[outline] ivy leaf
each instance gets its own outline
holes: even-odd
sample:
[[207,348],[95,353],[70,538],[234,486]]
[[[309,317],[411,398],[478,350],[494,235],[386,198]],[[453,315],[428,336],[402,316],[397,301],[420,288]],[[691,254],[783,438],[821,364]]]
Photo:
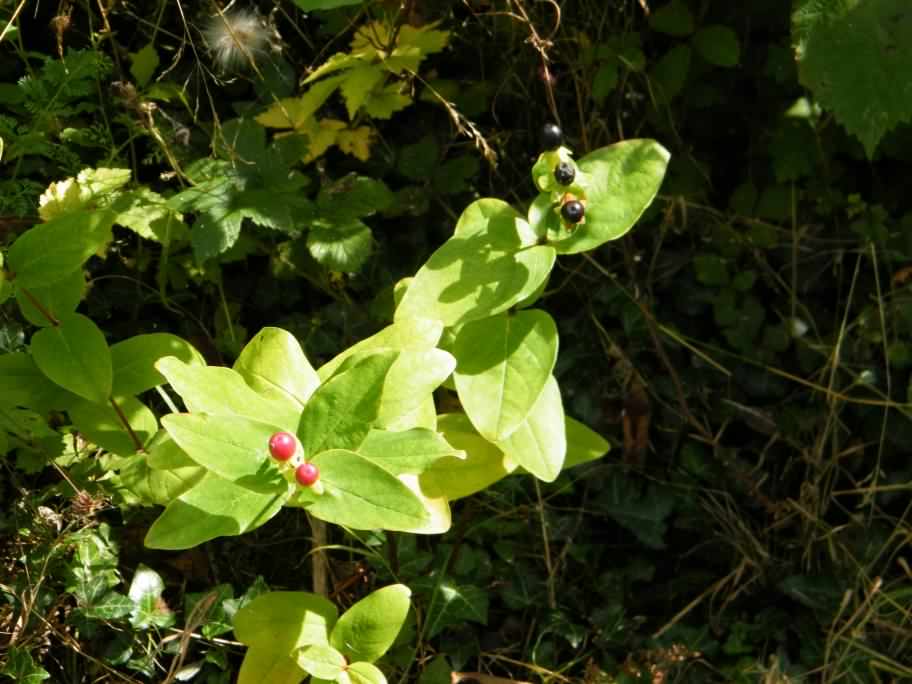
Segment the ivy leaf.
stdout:
[[413,581],[416,591],[421,589],[432,592],[425,620],[425,638],[432,638],[441,632],[448,626],[470,621],[486,625],[488,618],[488,593],[480,587],[473,585],[461,585],[447,579],[438,583],[434,577],[417,579]]
[[849,132],[860,139],[870,159],[883,135],[901,123],[912,120],[912,89],[896,85],[908,83],[908,75],[912,69],[912,15],[906,0],[882,0],[878,2],[845,2],[841,0],[798,0],[792,16],[792,32],[801,83],[812,91],[819,102],[831,111]]
[[164,582],[158,573],[140,562],[133,579],[128,594],[134,605],[130,618],[131,625],[137,629],[147,629],[153,626],[163,628],[172,626],[175,621],[174,615],[162,598],[165,587]]
[[665,549],[664,536],[667,528],[666,520],[674,507],[674,498],[669,493],[652,484],[641,486],[631,478],[619,473],[612,473],[608,475],[601,489],[598,507],[617,522],[635,535],[640,542],[652,549]]
[[4,666],[0,673],[21,684],[38,684],[43,681],[49,679],[51,675],[37,663],[34,660],[28,650],[19,646],[11,646],[7,654]]

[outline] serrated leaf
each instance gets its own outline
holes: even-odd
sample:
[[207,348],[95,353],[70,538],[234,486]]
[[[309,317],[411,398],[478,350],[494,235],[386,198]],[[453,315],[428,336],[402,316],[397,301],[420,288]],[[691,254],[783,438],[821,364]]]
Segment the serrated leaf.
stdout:
[[146,188],[141,188],[120,197],[117,205],[118,211],[115,222],[133,231],[142,237],[164,245],[187,240],[189,236],[189,228],[183,220],[182,214],[170,208],[162,196]]
[[385,183],[379,180],[354,174],[350,174],[321,187],[316,204],[316,209],[321,222],[335,223],[343,223],[369,216],[386,209],[393,203],[394,196]]
[[332,93],[339,87],[344,80],[344,75],[325,79],[310,87],[306,93],[300,97],[283,99],[275,103],[268,109],[256,117],[256,121],[265,127],[301,129],[305,127],[307,123],[312,121],[315,114]]
[[555,323],[546,312],[535,310],[526,310],[515,313],[492,316],[467,323],[456,334],[452,348],[457,360],[454,381],[463,407],[473,424],[482,436],[494,442],[508,438],[522,424],[536,403],[550,377],[557,355],[558,337]]
[[62,387],[93,402],[105,403],[111,394],[112,384],[112,370],[111,355],[104,335],[94,322],[81,314],[70,314],[60,319],[59,325],[39,330],[31,339],[31,352],[37,366],[51,380]]
[[190,548],[220,536],[234,536],[247,532],[268,522],[281,508],[287,498],[287,492],[268,494],[255,492],[222,479],[209,472],[202,480],[171,503],[149,529],[144,542],[147,547],[165,550],[176,550]]
[[698,53],[709,63],[721,67],[733,67],[738,64],[740,57],[740,44],[736,33],[730,27],[719,25],[709,25],[700,29],[693,37],[693,44]]
[[131,63],[130,72],[139,87],[143,87],[147,85],[159,65],[160,60],[153,43],[149,43],[136,53],[130,53]]
[[110,209],[91,212],[78,212],[61,216],[27,230],[12,244],[7,255],[8,268],[15,273],[16,285],[25,288],[50,285],[69,276],[110,239],[115,214]]
[[344,272],[358,272],[373,252],[373,237],[369,228],[362,222],[355,220],[345,224],[311,228],[307,235],[306,243],[308,249],[315,260],[329,270]]
[[391,647],[404,623],[410,607],[411,590],[400,583],[379,589],[357,602],[342,615],[334,626],[330,636],[330,644],[347,657],[349,662],[373,662],[382,656]]
[[401,84],[394,82],[372,92],[371,96],[363,106],[365,113],[369,116],[376,119],[388,119],[395,113],[405,108],[411,104],[412,100],[409,96],[401,92]]
[[110,346],[114,376],[112,392],[116,395],[126,396],[139,394],[167,382],[165,378],[154,366],[157,361],[167,356],[175,357],[185,364],[203,366],[205,362],[201,354],[187,341],[171,333],[148,333],[134,336]]
[[349,117],[353,121],[358,110],[368,98],[373,90],[385,77],[385,71],[378,66],[370,64],[362,64],[346,71],[346,77],[340,87]]
[[[54,321],[48,319],[47,313],[56,319],[74,312],[85,294],[85,277],[81,267],[66,277],[46,286],[31,287],[26,290],[19,288],[15,289],[16,301],[23,316],[32,324],[41,327],[46,327],[52,325]],[[36,303],[41,306],[41,310],[37,309]]]
[[845,2],[833,0],[798,0],[792,16],[792,32],[801,83],[812,91],[819,102],[833,113],[845,128],[860,139],[870,159],[883,135],[901,123],[912,119],[912,89],[895,85],[907,82],[912,63],[912,15],[905,0],[882,0],[875,2]]
[[360,126],[356,128],[347,128],[339,131],[336,137],[335,143],[341,151],[354,157],[362,161],[367,161],[370,156],[370,148],[374,138],[374,130],[368,126]]

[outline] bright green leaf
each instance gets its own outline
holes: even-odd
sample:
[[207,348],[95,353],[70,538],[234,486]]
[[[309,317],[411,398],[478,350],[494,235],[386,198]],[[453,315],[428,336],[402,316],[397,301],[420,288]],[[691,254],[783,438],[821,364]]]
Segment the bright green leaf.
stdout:
[[111,354],[104,335],[94,322],[81,314],[70,314],[60,320],[59,325],[39,330],[31,339],[31,352],[36,364],[43,373],[55,383],[68,390],[91,401],[102,403],[108,400],[112,387],[112,369]]
[[144,564],[140,563],[131,582],[128,594],[134,605],[130,620],[130,625],[136,629],[147,629],[153,626],[163,628],[173,626],[175,619],[173,613],[161,599],[166,585],[159,574]]
[[526,418],[514,432],[504,440],[496,443],[508,458],[539,479],[550,482],[556,479],[562,468],[567,450],[565,418],[558,384],[554,377],[550,376],[542,392]]
[[418,428],[400,432],[392,432],[381,430],[372,430],[359,448],[358,454],[379,465],[392,474],[397,476],[406,473],[419,474],[438,459],[446,457],[465,458],[464,452],[453,448],[440,434],[428,429]]
[[47,315],[35,306],[36,301],[45,312],[56,319],[74,312],[85,294],[85,277],[81,267],[64,278],[46,286],[31,287],[27,289],[19,288],[15,289],[16,300],[22,314],[30,323],[40,327],[46,327],[52,325],[52,321],[48,319]]
[[117,205],[118,211],[115,222],[133,231],[144,238],[165,245],[189,239],[189,228],[183,220],[183,215],[170,207],[164,197],[146,188],[140,188],[120,197]]
[[131,63],[130,72],[139,87],[145,87],[151,79],[159,65],[159,57],[153,43],[149,43],[136,53],[130,53]]
[[365,662],[355,662],[350,665],[347,670],[351,684],[387,684],[387,679],[381,670],[371,663]]
[[297,433],[307,458],[314,456],[326,449],[337,448],[357,449],[378,416],[384,380],[399,353],[387,351],[350,359],[347,368],[333,376],[316,390],[301,415]]
[[67,411],[74,425],[88,440],[112,453],[127,456],[137,452],[137,447],[121,420],[121,416],[125,417],[141,447],[145,445],[158,430],[158,424],[154,414],[136,398],[127,396],[114,398],[120,413],[109,403],[96,403],[82,399],[78,399],[67,407]]
[[157,361],[168,356],[176,357],[186,364],[202,366],[206,364],[201,354],[188,341],[169,333],[148,333],[134,336],[111,346],[111,352],[113,371],[113,394],[118,395],[136,395],[168,382],[154,366]]
[[332,631],[329,642],[346,656],[349,662],[372,662],[378,659],[388,650],[395,640],[404,623],[409,610],[411,592],[408,587],[398,584],[385,587],[372,593],[349,608],[339,619]]
[[234,629],[236,637],[251,648],[268,649],[277,653],[291,654],[299,648],[310,645],[328,645],[330,631],[336,623],[338,614],[336,607],[326,597],[304,592],[277,591],[262,594],[240,609],[234,617]]
[[320,380],[304,353],[297,339],[290,333],[280,328],[265,327],[244,347],[233,368],[253,390],[270,400],[292,402],[299,407],[303,407],[320,384]]
[[557,356],[558,338],[556,324],[546,312],[535,310],[525,310],[510,314],[503,314],[466,323],[457,333],[453,345],[453,352],[458,361],[454,379],[463,408],[480,434],[491,441],[503,440],[509,437],[524,421],[537,401],[550,377]]
[[565,469],[603,457],[609,450],[611,445],[606,440],[583,424],[570,417],[566,417],[566,433],[567,451],[563,468]]
[[238,676],[237,684],[300,684],[308,675],[301,669],[290,655],[281,654],[267,646],[254,646],[247,649]]
[[383,383],[382,393],[375,426],[388,429],[404,416],[416,411],[428,396],[452,374],[456,366],[456,361],[452,355],[439,349],[431,349],[426,351],[401,351],[391,367]]
[[436,461],[420,475],[421,488],[428,496],[435,497],[442,496],[452,501],[472,494],[482,490],[509,474],[515,468],[515,464],[506,460],[503,453],[493,444],[479,435],[465,414],[442,414],[438,419],[438,430],[449,444],[465,453],[465,458],[447,457]]
[[270,437],[280,430],[276,426],[247,419],[237,416],[218,416],[202,414],[169,414],[162,419],[162,424],[177,445],[198,464],[208,469],[223,479],[245,488],[264,493],[280,493],[288,490],[289,484],[279,472],[269,454],[268,445]]
[[171,387],[180,394],[188,410],[194,413],[205,413],[222,416],[237,416],[274,425],[292,431],[299,421],[300,409],[283,401],[276,401],[265,398],[249,387],[238,372],[224,367],[190,365],[174,357],[166,357],[156,362],[155,366],[167,380]]
[[295,659],[299,667],[313,677],[328,680],[335,680],[347,667],[345,656],[334,648],[324,644],[315,644],[303,648],[297,651]]
[[370,230],[364,223],[356,220],[343,225],[334,225],[327,227],[313,227],[307,232],[306,244],[311,254],[316,261],[329,270],[343,272],[358,272],[373,252],[374,239]]
[[363,63],[346,72],[346,77],[340,88],[350,120],[354,120],[358,110],[368,98],[371,92],[386,76],[386,72],[377,65]]
[[332,449],[319,453],[309,460],[319,468],[323,492],[318,495],[309,489],[300,489],[293,503],[307,508],[310,514],[325,521],[358,529],[383,529],[407,531],[425,528],[431,517],[420,498],[415,495],[408,486],[379,466],[354,452],[340,449]]
[[191,548],[217,537],[238,535],[263,525],[279,511],[287,498],[287,490],[280,493],[270,494],[258,493],[219,478],[210,472],[201,481],[170,504],[150,528],[144,542],[148,548],[171,550]]
[[81,212],[64,215],[33,227],[25,232],[12,244],[7,255],[8,267],[15,275],[16,286],[24,288],[46,286],[68,277],[111,238],[111,230],[115,215],[110,209],[92,212]]

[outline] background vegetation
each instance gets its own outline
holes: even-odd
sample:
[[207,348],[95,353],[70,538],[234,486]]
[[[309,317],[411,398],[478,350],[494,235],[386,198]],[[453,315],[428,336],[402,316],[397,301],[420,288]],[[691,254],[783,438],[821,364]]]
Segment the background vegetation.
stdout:
[[[646,0],[443,0],[361,3],[263,2],[229,7],[164,0],[39,3],[0,0],[0,245],[6,246],[69,196],[62,180],[73,177],[92,202],[115,196],[134,208],[77,280],[55,296],[73,298],[113,343],[139,332],[170,331],[191,340],[212,364],[228,363],[264,324],[292,330],[316,364],[381,327],[391,314],[392,284],[413,272],[450,233],[462,208],[477,196],[495,196],[524,207],[535,194],[529,179],[544,122],[557,121],[577,155],[622,139],[652,136],[672,152],[672,162],[659,198],[632,234],[587,255],[563,256],[543,298],[563,337],[557,371],[566,410],[617,445],[605,459],[570,470],[549,486],[515,477],[454,506],[454,528],[443,537],[330,532],[333,598],[345,606],[373,587],[399,580],[412,588],[421,628],[405,632],[384,665],[391,681],[447,682],[451,669],[548,682],[694,682],[905,681],[912,678],[909,545],[912,334],[912,208],[907,179],[912,147],[912,12],[901,2]],[[288,510],[257,531],[180,553],[150,552],[140,542],[156,511],[138,505],[114,458],[73,427],[73,416],[24,412],[0,379],[0,674],[17,682],[230,681],[243,652],[231,633],[231,615],[265,588],[308,588],[310,530]],[[0,353],[21,351],[38,322],[9,299],[0,304]],[[77,175],[92,168],[129,169],[121,179]]]

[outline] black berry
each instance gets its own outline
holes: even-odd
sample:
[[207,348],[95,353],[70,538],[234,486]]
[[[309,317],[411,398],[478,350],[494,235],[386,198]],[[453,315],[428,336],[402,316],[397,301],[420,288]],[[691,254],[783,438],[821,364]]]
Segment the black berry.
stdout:
[[542,131],[542,144],[546,150],[552,150],[558,148],[562,142],[562,132],[559,126],[553,123],[544,124]]
[[573,200],[564,204],[561,208],[561,215],[566,222],[576,224],[583,220],[585,212],[584,204],[577,200]]
[[566,162],[560,162],[555,168],[553,173],[554,177],[558,184],[565,186],[572,184],[575,178],[575,169],[572,163]]

